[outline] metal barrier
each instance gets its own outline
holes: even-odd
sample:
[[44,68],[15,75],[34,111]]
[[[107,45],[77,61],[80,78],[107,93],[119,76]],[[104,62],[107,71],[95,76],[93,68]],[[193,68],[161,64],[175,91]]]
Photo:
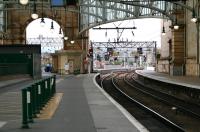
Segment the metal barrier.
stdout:
[[27,86],[26,88],[22,89],[22,128],[29,128],[29,123],[33,123],[35,121],[32,119],[37,117],[37,116],[43,108],[51,98],[52,97],[53,97],[56,92],[56,77],[55,75],[35,82],[31,85]]

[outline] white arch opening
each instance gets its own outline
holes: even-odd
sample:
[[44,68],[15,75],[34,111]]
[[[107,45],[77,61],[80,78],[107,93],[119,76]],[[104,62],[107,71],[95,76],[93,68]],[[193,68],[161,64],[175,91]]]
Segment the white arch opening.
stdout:
[[[33,21],[27,26],[26,31],[26,43],[29,44],[41,44],[41,52],[44,53],[55,53],[55,51],[63,49],[64,42],[63,37],[63,32],[60,26],[57,22],[53,20],[48,18],[44,18],[44,26],[41,26],[41,18],[39,18]],[[52,25],[53,22],[53,27]]]

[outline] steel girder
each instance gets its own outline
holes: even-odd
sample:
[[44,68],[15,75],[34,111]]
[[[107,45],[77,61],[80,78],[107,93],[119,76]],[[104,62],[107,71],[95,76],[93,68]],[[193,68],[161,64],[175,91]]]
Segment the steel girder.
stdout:
[[[79,0],[77,10],[71,10],[71,9],[67,7],[67,11],[70,11],[79,13],[80,19],[80,33],[81,33],[86,30],[97,25],[116,21],[123,20],[131,19],[146,18],[164,18],[173,20],[174,18],[173,14],[172,14],[174,10],[174,4],[178,5],[181,8],[185,8],[192,11],[192,7],[187,6],[184,2],[178,0],[174,2],[169,2],[170,0],[165,1],[163,0]],[[29,1],[29,5],[25,6],[20,5],[18,0],[10,0],[6,1],[4,0],[0,0],[0,31],[2,28],[1,27],[5,26],[6,22],[6,12],[10,10],[28,10],[26,9],[32,10],[33,6],[33,1]],[[50,10],[50,1],[52,0],[43,0],[45,3],[45,9]],[[8,6],[6,6],[10,4],[17,4],[17,6],[11,8]],[[37,4],[39,5],[41,4],[41,0],[37,0]],[[63,10],[65,10],[64,7]]]
[[[179,8],[185,8],[192,11],[192,8],[186,5],[184,2],[180,1],[175,1],[171,2],[162,0],[79,0],[80,12],[91,12],[97,15],[91,16],[87,14],[80,14],[80,29],[81,29],[80,33],[81,33],[90,28],[98,25],[107,23],[115,21],[131,19],[146,18],[163,18],[173,20],[175,19],[173,13],[175,9],[175,4]],[[100,16],[104,19],[100,19],[94,16]]]
[[156,44],[156,41],[132,41],[134,42],[130,41],[125,42],[127,41],[121,41],[119,42],[91,42],[91,45],[96,48],[155,48]]

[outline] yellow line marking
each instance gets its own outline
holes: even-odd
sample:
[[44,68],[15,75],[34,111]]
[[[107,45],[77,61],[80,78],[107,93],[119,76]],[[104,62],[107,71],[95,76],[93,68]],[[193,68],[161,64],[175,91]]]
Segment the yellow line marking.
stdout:
[[62,98],[63,94],[64,93],[56,93],[54,97],[49,101],[42,111],[39,112],[42,113],[38,115],[38,118],[41,119],[51,119],[55,112]]

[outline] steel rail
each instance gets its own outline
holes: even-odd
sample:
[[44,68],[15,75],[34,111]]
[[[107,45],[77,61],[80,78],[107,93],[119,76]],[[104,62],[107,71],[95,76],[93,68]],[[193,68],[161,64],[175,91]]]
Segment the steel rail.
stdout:
[[129,99],[138,105],[146,111],[149,112],[154,116],[160,120],[164,122],[168,125],[175,129],[177,130],[175,131],[186,132],[182,127],[174,123],[168,119],[158,113],[150,108],[146,106],[140,102],[134,99],[120,89],[114,81],[114,77],[112,77],[112,82],[115,88]]
[[200,120],[200,115],[199,114],[184,107],[176,104],[174,103],[173,102],[173,101],[166,100],[160,97],[158,97],[158,96],[144,90],[142,90],[142,89],[135,86],[129,82],[125,79],[126,77],[125,75],[124,80],[129,86],[130,86],[138,90],[143,93],[148,95],[154,98],[155,99],[159,100],[169,105],[176,106],[174,107],[178,108],[179,111],[187,112],[189,114],[195,117],[195,118],[199,118]]

